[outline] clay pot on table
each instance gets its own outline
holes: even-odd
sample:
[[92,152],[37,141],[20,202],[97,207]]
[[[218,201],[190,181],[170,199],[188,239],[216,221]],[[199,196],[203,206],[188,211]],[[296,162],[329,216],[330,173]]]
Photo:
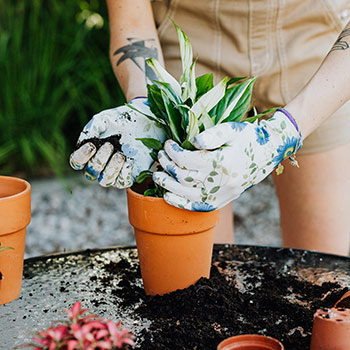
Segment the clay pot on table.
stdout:
[[14,177],[0,176],[0,248],[8,248],[0,251],[0,305],[8,303],[14,300],[20,295],[23,271],[23,266],[25,243],[25,236],[26,230],[31,218],[31,202],[30,198],[31,192],[31,186],[27,181]]
[[239,335],[228,338],[224,340],[218,345],[217,350],[284,350],[284,346],[277,340],[271,337],[266,336],[262,335],[250,334],[246,334],[244,335]]
[[194,212],[176,208],[166,203],[163,198],[147,197],[128,188],[127,192],[129,220],[134,229],[141,271],[145,292],[149,295],[162,295],[180,289],[184,289],[195,283],[202,277],[209,278],[213,246],[213,235],[214,227],[219,219],[219,211],[205,212]]
[[317,310],[314,316],[310,350],[350,350],[350,309],[346,308],[331,308],[329,309],[321,309]]

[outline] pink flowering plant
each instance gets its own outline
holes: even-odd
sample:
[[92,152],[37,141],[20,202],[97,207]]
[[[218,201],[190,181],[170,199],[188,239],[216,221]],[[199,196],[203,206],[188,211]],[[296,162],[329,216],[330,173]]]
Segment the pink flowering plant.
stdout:
[[126,349],[134,346],[134,337],[129,331],[129,329],[122,329],[120,321],[116,323],[110,320],[94,315],[90,315],[82,316],[88,309],[81,309],[81,302],[76,302],[70,310],[65,310],[69,317],[69,321],[50,327],[46,330],[39,331],[33,338],[34,343],[24,345],[24,347],[32,346],[32,350],[107,350]]

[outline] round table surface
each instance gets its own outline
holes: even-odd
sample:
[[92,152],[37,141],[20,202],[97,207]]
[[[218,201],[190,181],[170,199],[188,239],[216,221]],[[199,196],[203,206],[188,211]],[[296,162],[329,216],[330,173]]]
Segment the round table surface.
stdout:
[[[125,259],[137,270],[138,266],[137,248],[133,247],[111,247],[101,249],[79,251],[60,254],[55,254],[31,258],[25,260],[21,295],[18,299],[0,307],[0,349],[8,350],[30,341],[35,332],[49,327],[54,320],[66,320],[66,315],[63,310],[70,308],[76,301],[81,301],[83,306],[91,313],[115,320],[117,314],[122,321],[124,326],[130,328],[136,336],[136,345],[138,336],[144,328],[149,328],[151,320],[136,318],[133,313],[136,305],[125,307],[121,301],[119,305],[114,294],[109,292],[118,282],[118,275],[112,282],[109,290],[104,283],[103,292],[99,284],[106,272],[102,266],[111,262],[116,262]],[[235,267],[252,259],[262,264],[273,264],[277,272],[283,274],[292,274],[318,285],[328,281],[337,282],[342,286],[350,287],[350,258],[308,251],[279,248],[251,246],[229,245],[215,245],[214,249],[219,254],[224,254],[229,249],[231,261],[230,269],[222,273],[229,273],[244,284],[244,278]],[[135,283],[142,287],[142,281],[140,276],[136,276]]]

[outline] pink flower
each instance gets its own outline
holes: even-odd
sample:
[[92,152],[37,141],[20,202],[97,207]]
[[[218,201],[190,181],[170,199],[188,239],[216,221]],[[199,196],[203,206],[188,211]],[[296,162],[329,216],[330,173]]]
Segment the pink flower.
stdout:
[[33,350],[112,350],[125,349],[126,345],[134,346],[134,337],[129,331],[129,329],[122,329],[120,320],[117,324],[112,321],[93,315],[82,316],[88,309],[81,309],[81,303],[76,301],[71,310],[65,310],[70,320],[65,324],[61,324],[55,327],[51,326],[46,330],[40,330],[32,340],[37,344],[26,344],[23,346],[31,346]]
[[112,341],[114,345],[118,348],[122,348],[124,344],[128,344],[134,347],[133,336],[129,334],[129,329],[121,329],[121,321],[116,324],[114,324],[111,320],[107,320],[107,324],[109,332],[110,332]]
[[65,310],[69,317],[71,321],[72,321],[76,322],[81,315],[88,310],[86,309],[81,310],[81,304],[80,302],[76,302],[73,306],[71,310]]

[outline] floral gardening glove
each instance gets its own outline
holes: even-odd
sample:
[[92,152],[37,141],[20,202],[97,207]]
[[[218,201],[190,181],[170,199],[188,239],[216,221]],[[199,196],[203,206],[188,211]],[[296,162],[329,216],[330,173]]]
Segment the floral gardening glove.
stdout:
[[[126,106],[121,106],[116,108],[103,111],[93,117],[85,127],[81,133],[77,144],[78,148],[70,155],[70,164],[74,170],[80,170],[84,169],[84,175],[90,180],[98,179],[100,185],[105,187],[112,186],[122,189],[131,186],[140,172],[144,170],[148,170],[153,161],[150,153],[150,149],[136,138],[153,138],[163,142],[165,138],[163,130],[145,116]],[[146,114],[153,115],[148,106],[147,98],[136,98],[128,104]]]
[[286,110],[278,110],[270,119],[252,123],[246,122],[227,122],[208,129],[196,136],[194,140],[194,146],[201,150],[189,151],[182,148],[172,140],[166,140],[164,151],[160,151],[158,156],[160,164],[166,172],[155,172],[152,177],[155,182],[169,191],[164,196],[165,201],[174,206],[193,211],[212,211],[223,207],[230,202],[240,196],[242,192],[261,181],[271,173],[280,163],[284,159],[293,157],[295,153],[302,145],[302,138],[295,121]]

